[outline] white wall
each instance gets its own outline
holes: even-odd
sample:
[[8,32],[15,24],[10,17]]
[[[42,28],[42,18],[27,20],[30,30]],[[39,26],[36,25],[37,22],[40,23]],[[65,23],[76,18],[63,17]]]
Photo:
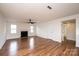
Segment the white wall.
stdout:
[[39,36],[45,38],[51,39],[55,41],[61,42],[61,24],[60,20],[53,20],[51,21],[46,22],[42,23],[39,23],[37,27],[37,36]]
[[61,27],[60,29],[61,23],[56,21],[57,20],[53,20],[53,21],[42,23],[38,24],[37,29],[37,35],[42,37],[51,39],[55,41],[61,42],[61,30],[60,32]]
[[[21,34],[20,35],[21,31],[28,31],[28,36],[35,36],[36,34],[35,30],[36,31],[35,29],[33,34],[30,33],[30,25],[26,23],[17,22],[13,22],[9,21],[7,23],[7,39],[19,38]],[[15,24],[17,27],[17,33],[16,34],[12,34],[11,31],[11,24]],[[34,25],[33,25],[34,27],[36,26]]]
[[76,46],[79,47],[79,18],[76,18]]
[[5,23],[4,19],[2,15],[0,15],[0,50],[4,44],[6,40],[6,21]]
[[79,14],[74,15],[70,16],[59,18],[61,19],[56,19],[51,21],[39,23],[37,26],[37,36],[41,36],[42,37],[51,39],[55,41],[61,42],[62,40],[62,35],[61,37],[62,34],[61,29],[62,21],[70,20],[73,19],[77,20],[76,23],[76,47],[78,47],[79,45]]

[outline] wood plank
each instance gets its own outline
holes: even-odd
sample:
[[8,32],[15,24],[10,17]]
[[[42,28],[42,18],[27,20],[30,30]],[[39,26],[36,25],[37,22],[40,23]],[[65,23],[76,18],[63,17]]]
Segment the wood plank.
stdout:
[[[40,38],[42,37],[33,36],[35,37],[21,38],[15,39],[7,40],[3,47],[0,51],[0,56],[79,56],[79,48],[76,48],[75,46],[75,42],[71,41],[68,41],[68,40],[64,42],[60,43],[54,41],[50,39]],[[32,38],[34,39],[31,39]]]

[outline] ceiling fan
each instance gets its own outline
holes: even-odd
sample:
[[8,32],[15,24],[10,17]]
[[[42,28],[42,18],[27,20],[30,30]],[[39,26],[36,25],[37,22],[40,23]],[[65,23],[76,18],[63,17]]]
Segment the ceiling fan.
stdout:
[[29,21],[25,23],[31,24],[35,24],[37,22],[35,22],[30,19],[29,20]]

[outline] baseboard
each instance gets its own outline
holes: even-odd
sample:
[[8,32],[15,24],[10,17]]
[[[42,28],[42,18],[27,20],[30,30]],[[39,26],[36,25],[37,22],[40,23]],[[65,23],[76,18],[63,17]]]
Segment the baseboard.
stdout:
[[76,45],[77,48],[79,48],[79,45]]
[[7,40],[14,39],[21,38],[19,37],[11,37],[7,38]]
[[66,40],[75,41],[77,39],[70,40],[72,39],[68,39]]
[[0,51],[4,45],[6,41],[5,39],[4,41],[0,43]]
[[60,41],[56,41],[52,39],[40,36],[36,36],[44,39],[49,39],[58,43],[62,43]]

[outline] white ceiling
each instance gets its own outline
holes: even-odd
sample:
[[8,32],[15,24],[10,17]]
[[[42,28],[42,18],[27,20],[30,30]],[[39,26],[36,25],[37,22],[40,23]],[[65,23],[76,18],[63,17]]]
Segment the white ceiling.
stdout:
[[[25,21],[31,18],[32,20],[37,21],[45,21],[52,20],[57,18],[61,18],[62,17],[71,15],[76,14],[78,14],[79,12],[79,4],[75,3],[77,4],[73,3],[75,4],[67,3],[62,3],[64,4],[60,3],[56,3],[58,4],[54,3],[53,4],[51,3],[52,4],[40,3],[28,3],[24,4],[18,3],[3,3],[5,4],[1,3],[0,6],[0,11],[8,20],[9,21]],[[52,8],[50,11],[47,7],[48,5],[52,7]]]

